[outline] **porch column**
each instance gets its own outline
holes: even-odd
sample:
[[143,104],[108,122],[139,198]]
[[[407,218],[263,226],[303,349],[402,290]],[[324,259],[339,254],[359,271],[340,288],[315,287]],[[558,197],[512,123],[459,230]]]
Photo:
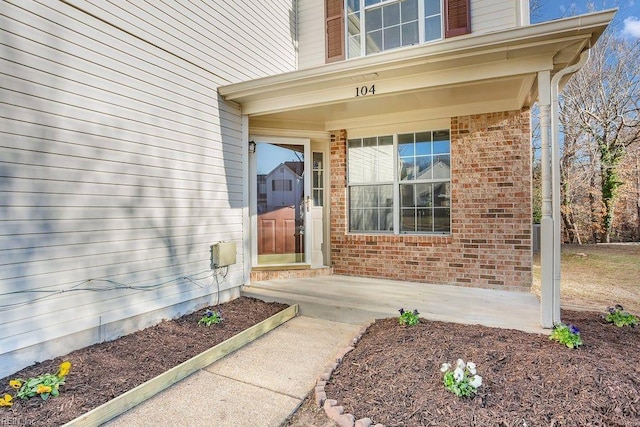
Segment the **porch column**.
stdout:
[[552,203],[551,156],[551,142],[550,138],[551,128],[550,118],[551,100],[551,81],[550,70],[538,72],[538,99],[540,111],[541,156],[542,188],[541,248],[541,325],[545,328],[550,328],[560,319],[555,319],[555,306],[560,301],[555,301],[553,268],[554,260],[554,223]]

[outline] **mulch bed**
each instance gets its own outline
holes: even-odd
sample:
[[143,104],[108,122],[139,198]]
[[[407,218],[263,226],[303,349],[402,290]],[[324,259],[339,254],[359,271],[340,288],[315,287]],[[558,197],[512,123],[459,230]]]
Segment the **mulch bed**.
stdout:
[[174,320],[164,321],[157,325],[112,341],[93,345],[70,353],[66,356],[38,363],[0,380],[0,397],[7,393],[16,395],[9,385],[9,379],[34,377],[46,373],[56,374],[61,361],[71,361],[72,367],[59,396],[45,401],[37,397],[25,400],[15,398],[13,406],[0,408],[0,425],[17,425],[9,423],[18,422],[24,425],[61,425],[128,391],[254,325],[286,308],[285,304],[267,303],[251,298],[242,297],[216,307],[222,311],[223,322],[209,327],[197,324],[206,310],[201,310]]
[[[579,326],[584,344],[580,349],[572,350],[550,340],[545,336],[516,331],[422,320],[414,327],[401,327],[395,318],[380,320],[371,325],[353,350],[347,354],[325,387],[327,398],[334,399],[357,419],[367,417],[388,427],[395,426],[640,426],[640,328],[619,328],[605,322],[600,313],[563,311],[563,321]],[[455,363],[458,358],[476,363],[479,375],[483,376],[483,384],[474,398],[458,398],[444,388],[440,367],[443,362]]]

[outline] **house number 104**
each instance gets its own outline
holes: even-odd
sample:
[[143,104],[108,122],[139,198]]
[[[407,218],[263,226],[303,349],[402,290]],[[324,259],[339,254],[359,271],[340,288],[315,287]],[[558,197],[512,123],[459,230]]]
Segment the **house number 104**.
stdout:
[[356,87],[356,97],[365,96],[371,94],[375,94],[375,85],[370,85],[372,86],[366,86]]

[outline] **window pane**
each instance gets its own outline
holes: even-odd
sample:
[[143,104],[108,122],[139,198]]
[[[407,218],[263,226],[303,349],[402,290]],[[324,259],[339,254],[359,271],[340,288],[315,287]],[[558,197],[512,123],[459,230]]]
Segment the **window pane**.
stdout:
[[393,181],[394,179],[393,172],[394,174],[393,137],[391,136],[386,136],[378,138],[378,152],[377,157],[378,161],[377,170],[377,177],[376,181],[380,182]]
[[361,56],[361,48],[360,37],[359,35],[357,36],[349,37],[348,52],[348,57],[350,58],[357,57]]
[[432,200],[432,184],[422,183],[424,184],[415,184],[415,191],[416,207],[433,207]]
[[348,12],[357,11],[360,9],[360,0],[348,0],[347,3],[347,8]]
[[435,208],[434,211],[434,223],[433,232],[450,232],[450,209],[446,208]]
[[415,160],[416,164],[416,170],[415,175],[416,173],[415,179],[420,180],[428,179],[432,179],[432,156],[417,156]]
[[433,15],[440,14],[440,8],[441,0],[424,0],[425,12],[425,16],[429,16]]
[[362,192],[363,187],[359,186],[354,186],[349,188],[349,195],[350,207],[353,208],[358,208],[362,207],[363,203],[363,190]]
[[434,195],[434,206],[439,207],[450,207],[450,182],[442,182],[440,183],[435,183],[433,191]]
[[363,219],[363,215],[362,210],[358,209],[353,209],[351,210],[350,211],[350,221],[349,225],[350,231],[355,231],[362,230]]
[[411,185],[400,185],[400,200],[402,208],[412,207],[416,206],[414,194],[414,185],[410,184]]
[[393,229],[393,210],[391,209],[381,209],[380,211],[380,215],[379,219],[380,221],[380,225],[379,230],[382,231],[392,231]]
[[414,156],[414,134],[399,134],[398,137],[398,156]]
[[433,219],[432,217],[433,213],[433,209],[418,209],[416,213],[416,231],[421,232],[433,232]]
[[402,46],[406,46],[416,44],[419,42],[418,36],[419,34],[418,22],[411,23],[402,25]]
[[439,132],[434,132],[434,154],[444,154],[450,152],[450,146],[449,133],[447,132],[437,131]]
[[400,24],[400,3],[394,3],[383,7],[383,25],[386,29],[386,27],[395,26]]
[[368,6],[374,5],[379,3],[383,0],[365,0],[365,7]]
[[362,181],[359,182],[376,182],[376,162],[377,142],[377,138],[364,138],[363,141],[362,168],[363,172]]
[[367,34],[366,41],[366,53],[369,54],[380,52],[382,49],[382,31],[378,30]]
[[365,16],[366,32],[369,33],[382,28],[382,8],[378,8],[374,9],[370,9],[365,12]]
[[435,179],[446,179],[450,178],[450,157],[451,156],[447,155],[434,156],[433,177]]
[[378,209],[364,209],[363,211],[362,230],[365,231],[378,231]]
[[358,207],[364,207],[371,208],[378,207],[378,191],[377,187],[373,186],[365,186],[361,188],[361,203]]
[[393,207],[393,185],[383,185],[378,187],[379,189],[379,205],[382,207]]
[[323,195],[323,190],[321,190],[315,189],[317,190],[313,190],[314,206],[318,206],[319,207],[324,205],[323,200],[324,202]]
[[401,232],[416,232],[416,213],[415,209],[402,209],[401,214]]
[[441,20],[441,16],[432,17],[426,18],[425,23],[425,41],[429,41],[436,40],[440,39],[442,37]]
[[314,171],[313,176],[313,181],[312,186],[316,188],[319,188],[323,186],[323,175],[322,171]]
[[405,23],[412,21],[418,21],[418,0],[406,0],[401,2],[401,21]]
[[348,20],[347,24],[348,30],[348,35],[353,36],[357,35],[358,37],[360,34],[361,27],[360,20],[360,14],[358,13],[352,13],[348,14]]
[[315,152],[313,154],[313,169],[315,170],[319,170],[323,169],[323,153]]
[[350,139],[348,142],[348,181],[354,183],[363,182],[363,160],[362,139]]
[[431,149],[432,143],[430,142],[416,142],[416,155],[430,155],[431,153],[432,147]]
[[432,139],[432,132],[419,132],[415,134],[416,141],[419,142],[430,142]]
[[404,181],[407,180],[415,180],[415,166],[413,157],[404,157],[399,159],[400,164],[399,167],[400,180]]
[[393,26],[395,27],[385,28],[384,31],[383,37],[384,39],[384,50],[396,48],[401,46],[400,26]]

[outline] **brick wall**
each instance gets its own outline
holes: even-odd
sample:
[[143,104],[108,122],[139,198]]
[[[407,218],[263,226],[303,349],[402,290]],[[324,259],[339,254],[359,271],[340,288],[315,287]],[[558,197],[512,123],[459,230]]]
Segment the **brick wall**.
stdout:
[[346,171],[346,132],[342,130],[332,132],[331,148],[331,258],[335,273],[339,274],[512,290],[529,290],[532,278],[531,223],[531,180],[530,113],[526,110],[457,117],[451,118],[451,233],[447,235],[348,234]]

